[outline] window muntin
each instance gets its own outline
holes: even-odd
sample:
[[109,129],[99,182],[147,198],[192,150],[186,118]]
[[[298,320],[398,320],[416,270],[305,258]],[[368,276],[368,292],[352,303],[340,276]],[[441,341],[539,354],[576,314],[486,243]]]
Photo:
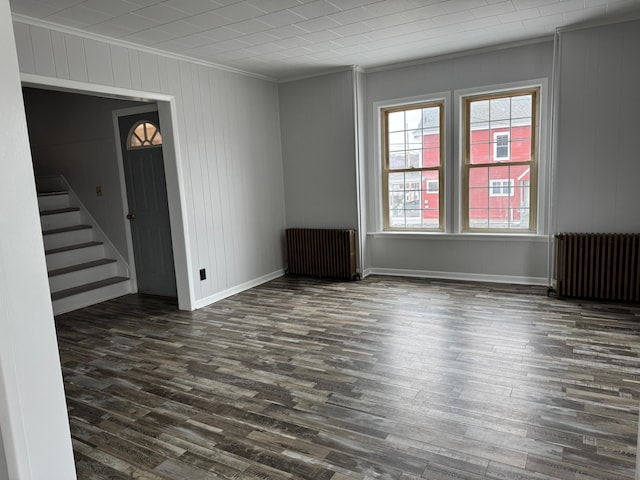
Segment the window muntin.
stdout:
[[157,147],[162,145],[162,136],[158,127],[153,123],[147,120],[142,120],[144,121],[137,122],[130,130],[127,142],[127,149],[133,149],[153,147]]
[[536,230],[536,213],[537,133],[536,120],[538,104],[538,88],[529,90],[506,92],[498,94],[467,97],[463,99],[464,111],[463,208],[463,226],[466,231],[518,232],[531,232]]
[[383,139],[383,152],[384,230],[443,230],[442,188],[443,174],[443,102],[434,102],[382,109]]

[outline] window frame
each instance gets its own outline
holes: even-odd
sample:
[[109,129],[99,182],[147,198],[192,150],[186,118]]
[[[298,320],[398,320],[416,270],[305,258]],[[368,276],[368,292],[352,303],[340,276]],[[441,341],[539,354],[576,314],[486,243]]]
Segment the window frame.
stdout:
[[[445,232],[445,214],[444,201],[445,163],[446,159],[445,152],[445,118],[446,100],[442,98],[420,100],[413,102],[381,106],[379,110],[380,132],[382,183],[382,230],[389,232]],[[439,165],[435,167],[422,167],[418,168],[412,167],[401,169],[390,169],[390,153],[387,147],[389,133],[387,117],[389,113],[397,112],[420,108],[432,108],[439,107]],[[389,181],[389,173],[420,172],[421,176],[424,171],[438,171],[438,192],[429,192],[438,194],[438,228],[407,226],[399,227],[390,225],[390,219],[389,202],[390,198]],[[423,210],[421,205],[419,210],[422,224],[422,214]],[[425,193],[428,193],[425,186]]]
[[[538,227],[537,208],[540,194],[538,187],[538,175],[540,160],[539,146],[541,133],[539,119],[541,115],[541,85],[511,88],[495,91],[462,95],[459,98],[462,117],[459,126],[460,143],[462,148],[461,163],[461,190],[460,194],[461,202],[460,215],[462,233],[489,233],[515,235],[530,234],[538,234]],[[512,161],[511,144],[509,150],[509,160],[504,159],[498,160],[494,158],[485,163],[471,164],[471,145],[470,106],[472,102],[479,101],[520,96],[532,94],[530,161]],[[470,227],[470,200],[469,195],[470,171],[476,168],[484,168],[496,166],[513,166],[526,165],[530,167],[529,202],[529,228],[506,228]]]

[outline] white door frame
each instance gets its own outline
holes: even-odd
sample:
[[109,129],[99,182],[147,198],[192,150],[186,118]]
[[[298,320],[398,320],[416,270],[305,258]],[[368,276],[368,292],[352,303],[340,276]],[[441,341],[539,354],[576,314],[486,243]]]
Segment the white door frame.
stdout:
[[[178,116],[174,96],[170,95],[129,89],[36,75],[25,73],[20,73],[23,86],[28,86],[88,95],[110,97],[127,100],[156,102],[141,108],[151,108],[158,111],[163,137],[163,154],[171,230],[179,310],[195,310],[195,301],[190,253],[187,247],[190,243],[187,225],[187,214],[185,206],[184,183],[180,153],[177,123]],[[128,208],[120,142],[119,132],[116,136],[119,173],[124,206]],[[130,268],[135,280],[135,269],[130,226],[124,217]]]

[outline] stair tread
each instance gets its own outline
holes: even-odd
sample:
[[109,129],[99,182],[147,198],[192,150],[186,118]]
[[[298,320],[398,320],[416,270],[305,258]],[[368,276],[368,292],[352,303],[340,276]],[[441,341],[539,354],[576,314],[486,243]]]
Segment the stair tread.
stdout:
[[86,225],[80,224],[78,225],[74,225],[74,226],[52,229],[42,231],[43,235],[62,233],[81,230],[93,228],[89,225]]
[[50,192],[38,192],[37,195],[39,197],[51,196],[56,195],[66,195],[69,193],[66,191],[52,191]]
[[63,208],[53,209],[48,210],[44,210],[40,211],[40,215],[42,216],[58,214],[63,213],[77,212],[81,210],[80,209],[79,207],[67,207]]
[[45,251],[45,255],[53,254],[63,252],[75,250],[89,247],[102,245],[105,243],[96,241],[88,242],[77,244],[56,248],[50,249]]
[[51,277],[64,274],[73,272],[98,266],[105,265],[116,262],[115,259],[104,258],[99,260],[73,265],[70,266],[52,270],[48,272],[48,276]]
[[112,277],[105,279],[75,287],[51,293],[51,297],[53,301],[93,290],[118,283],[127,281],[130,279],[126,277]]

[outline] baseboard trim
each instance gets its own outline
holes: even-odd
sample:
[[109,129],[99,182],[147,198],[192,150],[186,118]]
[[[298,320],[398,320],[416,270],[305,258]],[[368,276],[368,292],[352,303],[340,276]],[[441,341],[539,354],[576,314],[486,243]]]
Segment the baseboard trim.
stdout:
[[242,292],[259,285],[280,277],[284,275],[284,269],[281,269],[265,275],[214,294],[210,296],[194,301],[194,308],[197,309],[210,305],[216,302]]
[[401,276],[421,278],[428,278],[454,280],[495,283],[500,283],[547,286],[549,280],[545,277],[531,277],[503,275],[481,274],[462,272],[450,272],[402,269],[376,268],[365,269],[363,277],[370,275],[378,275]]

